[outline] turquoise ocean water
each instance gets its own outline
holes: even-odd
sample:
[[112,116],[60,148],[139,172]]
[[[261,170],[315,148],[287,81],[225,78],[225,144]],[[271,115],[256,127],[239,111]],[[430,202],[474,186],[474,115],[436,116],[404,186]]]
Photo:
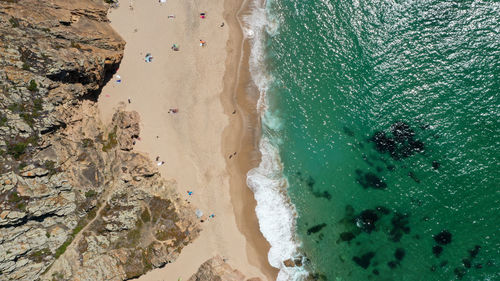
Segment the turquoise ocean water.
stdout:
[[281,172],[288,184],[288,193],[297,213],[296,236],[301,242],[300,250],[308,259],[304,267],[319,280],[500,280],[500,1],[450,1],[427,0],[417,1],[273,0],[267,3],[266,12],[275,27],[265,41],[266,61],[270,81],[266,89],[267,111],[264,118],[264,136],[277,150],[282,166]]

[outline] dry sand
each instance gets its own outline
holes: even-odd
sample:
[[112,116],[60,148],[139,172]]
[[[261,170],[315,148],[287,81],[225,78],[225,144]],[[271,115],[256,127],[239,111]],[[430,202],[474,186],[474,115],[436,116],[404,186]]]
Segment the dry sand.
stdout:
[[[155,0],[123,0],[120,7],[111,11],[109,16],[112,26],[126,41],[125,55],[117,74],[121,76],[122,83],[116,83],[116,76],[105,86],[100,96],[99,105],[104,121],[109,122],[115,107],[126,105],[127,110],[137,110],[141,117],[141,140],[137,142],[136,150],[147,153],[153,161],[158,155],[165,164],[159,167],[162,177],[176,180],[179,193],[207,215],[214,214],[214,218],[205,221],[200,236],[191,244],[185,247],[177,260],[173,263],[144,275],[140,280],[186,280],[195,272],[201,263],[217,254],[227,258],[230,265],[239,270],[248,277],[259,277],[263,280],[275,280],[278,271],[268,264],[267,257],[269,246],[260,232],[254,211],[255,203],[252,193],[245,184],[246,172],[258,163],[259,157],[256,148],[258,119],[255,110],[255,96],[248,96],[246,89],[249,82],[247,61],[248,45],[243,42],[241,32],[236,16],[242,5],[240,0],[195,0],[169,0],[162,4]],[[144,62],[145,53],[151,53],[153,61],[149,63]],[[174,43],[179,45],[180,50],[176,52],[170,48]],[[200,48],[199,39],[207,41],[207,46]],[[201,12],[208,14],[204,20],[198,16]],[[178,112],[174,114],[167,112],[172,108],[177,108]],[[190,196],[186,195],[188,190],[194,193]],[[234,158],[228,156],[236,151]],[[176,17],[169,20],[169,14]]]

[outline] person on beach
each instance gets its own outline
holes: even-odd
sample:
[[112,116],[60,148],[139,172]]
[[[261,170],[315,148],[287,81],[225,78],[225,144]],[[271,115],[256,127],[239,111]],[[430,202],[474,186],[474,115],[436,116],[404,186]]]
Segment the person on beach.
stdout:
[[128,103],[130,104],[131,103],[131,99],[129,97],[128,99]]
[[206,13],[200,13],[200,17],[201,19],[205,19],[206,17]]
[[171,49],[175,51],[179,51],[179,46],[177,44],[173,44],[171,48]]
[[206,45],[206,41],[200,39],[200,45],[201,47],[205,47]]
[[178,109],[176,108],[172,108],[174,109],[169,109],[168,113],[174,113],[174,114],[178,112]]
[[222,22],[220,26],[220,27],[224,27],[224,22]]

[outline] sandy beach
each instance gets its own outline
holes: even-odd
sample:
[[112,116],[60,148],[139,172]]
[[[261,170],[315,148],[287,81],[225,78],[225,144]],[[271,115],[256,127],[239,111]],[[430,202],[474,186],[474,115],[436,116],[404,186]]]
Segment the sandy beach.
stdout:
[[[141,119],[141,136],[134,149],[148,154],[153,161],[164,162],[159,168],[163,177],[177,181],[178,192],[204,213],[201,235],[193,243],[186,246],[177,260],[161,269],[153,270],[138,280],[186,280],[196,271],[201,263],[218,254],[227,259],[228,263],[248,277],[259,277],[263,280],[275,280],[278,271],[267,263],[268,244],[260,232],[254,210],[255,202],[253,195],[246,185],[246,171],[258,164],[259,158],[256,148],[258,137],[257,118],[255,112],[256,96],[248,95],[249,78],[247,60],[249,47],[244,42],[236,14],[242,10],[242,1],[206,0],[183,1],[172,0],[162,3],[154,0],[142,1],[121,1],[119,8],[111,10],[109,16],[112,26],[127,42],[124,58],[116,76],[104,87],[99,100],[99,107],[104,121],[109,122],[115,108],[120,107],[139,112]],[[145,62],[145,56],[149,53],[152,57],[152,62]],[[173,43],[179,47],[178,52],[171,49]],[[206,46],[200,46],[200,40],[206,41]],[[206,13],[206,18],[200,18],[200,13]]]

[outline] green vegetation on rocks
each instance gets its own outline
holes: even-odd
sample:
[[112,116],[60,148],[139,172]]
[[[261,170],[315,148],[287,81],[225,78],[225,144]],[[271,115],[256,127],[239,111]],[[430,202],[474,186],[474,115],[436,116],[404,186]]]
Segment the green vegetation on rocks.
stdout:
[[9,21],[14,28],[19,27],[19,22],[16,18],[12,17],[9,19]]
[[8,144],[7,149],[7,153],[11,155],[17,160],[24,154],[27,146],[27,143],[21,142],[19,143],[12,143]]
[[141,218],[143,222],[148,222],[152,219],[151,218],[150,214],[147,208],[145,208],[143,212],[141,214]]
[[97,195],[96,191],[92,190],[88,190],[90,191],[85,192],[85,197],[87,198],[91,198],[96,196]]
[[0,127],[5,126],[8,120],[8,118],[2,114],[0,114]]
[[56,162],[51,160],[46,160],[44,163],[44,168],[49,172],[49,176],[55,175],[58,171],[58,169],[54,166],[56,166]]
[[[27,88],[29,90],[33,92],[38,91],[38,86],[35,80],[30,80],[30,82]],[[24,69],[24,66],[23,67]],[[29,66],[28,67],[29,69]]]
[[117,128],[115,127],[112,132],[108,133],[108,137],[106,141],[104,141],[102,149],[102,151],[107,152],[113,148],[118,144],[116,130],[117,132]]

